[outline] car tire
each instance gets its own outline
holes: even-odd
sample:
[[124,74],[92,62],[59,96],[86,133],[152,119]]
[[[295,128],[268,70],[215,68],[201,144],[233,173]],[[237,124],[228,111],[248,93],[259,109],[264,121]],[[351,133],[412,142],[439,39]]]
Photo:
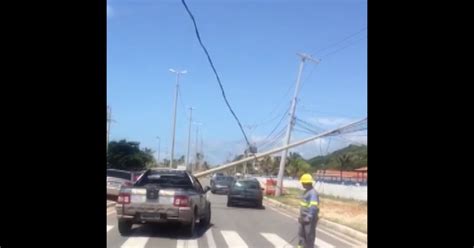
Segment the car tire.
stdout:
[[205,228],[209,226],[210,225],[211,217],[211,206],[212,205],[208,204],[208,208],[207,213],[204,218],[200,220],[200,225]]
[[127,236],[130,235],[133,223],[130,221],[123,220],[119,220],[118,223],[118,229],[119,233],[123,236]]
[[259,209],[263,209],[263,204],[262,200],[261,200],[257,202],[257,208]]
[[190,223],[186,225],[185,229],[184,227],[185,235],[189,237],[193,237],[195,232],[195,226],[196,218],[195,213],[192,217],[192,219]]
[[227,202],[227,207],[231,207],[233,205],[230,199],[228,199]]

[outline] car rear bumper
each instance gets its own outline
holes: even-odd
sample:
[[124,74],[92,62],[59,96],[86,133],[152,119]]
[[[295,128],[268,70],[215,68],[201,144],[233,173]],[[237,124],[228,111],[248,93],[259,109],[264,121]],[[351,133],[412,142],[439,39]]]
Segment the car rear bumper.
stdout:
[[233,203],[248,204],[253,204],[261,202],[263,199],[259,197],[251,197],[233,196],[229,196],[228,199],[228,201]]
[[[156,223],[177,222],[182,223],[190,223],[193,215],[193,211],[188,207],[175,207],[169,208],[149,209],[149,210],[141,208],[130,208],[129,206],[121,204],[116,204],[117,219],[122,220],[130,220],[135,223],[141,223],[145,222]],[[151,218],[145,215],[152,215],[155,217]]]
[[119,190],[120,190],[119,188],[111,187],[107,187],[107,195],[109,195],[118,196],[119,194]]

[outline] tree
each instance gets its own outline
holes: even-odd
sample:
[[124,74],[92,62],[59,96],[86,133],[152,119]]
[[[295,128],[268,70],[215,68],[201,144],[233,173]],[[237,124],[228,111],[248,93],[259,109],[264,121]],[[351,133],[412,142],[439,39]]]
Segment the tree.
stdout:
[[140,142],[136,142],[124,140],[117,141],[111,141],[109,144],[109,150],[107,155],[107,159],[108,167],[117,169],[126,170],[142,170],[154,163],[153,151],[149,149],[145,148],[145,151],[140,150],[139,143]]
[[307,163],[304,159],[300,158],[297,158],[290,160],[288,166],[286,166],[286,171],[288,175],[288,176],[297,177],[297,178],[301,176],[302,174],[307,173],[309,172],[311,167],[309,163]]
[[342,183],[342,176],[343,170],[347,168],[351,165],[352,161],[352,159],[351,155],[347,154],[342,154],[344,155],[340,155],[337,159],[339,163],[340,167],[340,179]]

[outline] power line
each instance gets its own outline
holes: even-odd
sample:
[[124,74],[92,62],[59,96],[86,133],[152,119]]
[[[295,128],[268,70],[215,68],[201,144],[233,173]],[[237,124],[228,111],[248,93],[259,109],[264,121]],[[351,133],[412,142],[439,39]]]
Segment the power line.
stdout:
[[357,43],[358,42],[363,40],[367,38],[366,37],[359,39],[352,43],[349,43],[349,44],[338,49],[334,51],[329,53],[322,56],[320,57],[322,58],[326,58],[330,55],[332,55],[341,51]]
[[322,51],[335,46],[355,36],[359,34],[368,28],[366,27],[365,27],[360,30],[334,43],[321,49],[315,51],[310,54],[314,54]]
[[266,138],[263,139],[264,141],[268,139],[279,126],[283,120],[286,116],[289,111],[289,106],[288,108],[282,116],[278,123],[277,124],[272,131],[268,134]]
[[276,142],[274,141],[278,139],[283,135],[285,128],[286,127],[282,127],[272,138],[265,140],[258,146],[263,147],[265,147],[274,142]]
[[234,112],[229,103],[226,97],[224,89],[221,82],[218,74],[215,68],[211,58],[206,48],[202,42],[201,39],[197,25],[194,17],[190,11],[185,1],[186,0],[181,0],[181,1],[190,17],[194,25],[195,31],[196,36],[199,42],[201,47],[205,53],[215,75],[221,90],[222,95],[228,108],[235,119],[244,137],[246,142],[249,147],[251,146],[246,134],[241,124],[239,119]]

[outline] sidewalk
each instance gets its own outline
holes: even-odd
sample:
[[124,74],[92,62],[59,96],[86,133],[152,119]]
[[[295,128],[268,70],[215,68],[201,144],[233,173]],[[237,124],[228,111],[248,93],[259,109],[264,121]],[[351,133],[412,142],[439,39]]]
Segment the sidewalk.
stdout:
[[[362,242],[367,243],[367,234],[364,233],[343,225],[324,219],[320,219],[319,222],[320,225],[332,230],[342,233],[350,237]],[[299,214],[299,209],[269,198],[265,196],[264,199],[266,203],[273,207],[285,209],[292,213],[293,217],[297,218]]]

